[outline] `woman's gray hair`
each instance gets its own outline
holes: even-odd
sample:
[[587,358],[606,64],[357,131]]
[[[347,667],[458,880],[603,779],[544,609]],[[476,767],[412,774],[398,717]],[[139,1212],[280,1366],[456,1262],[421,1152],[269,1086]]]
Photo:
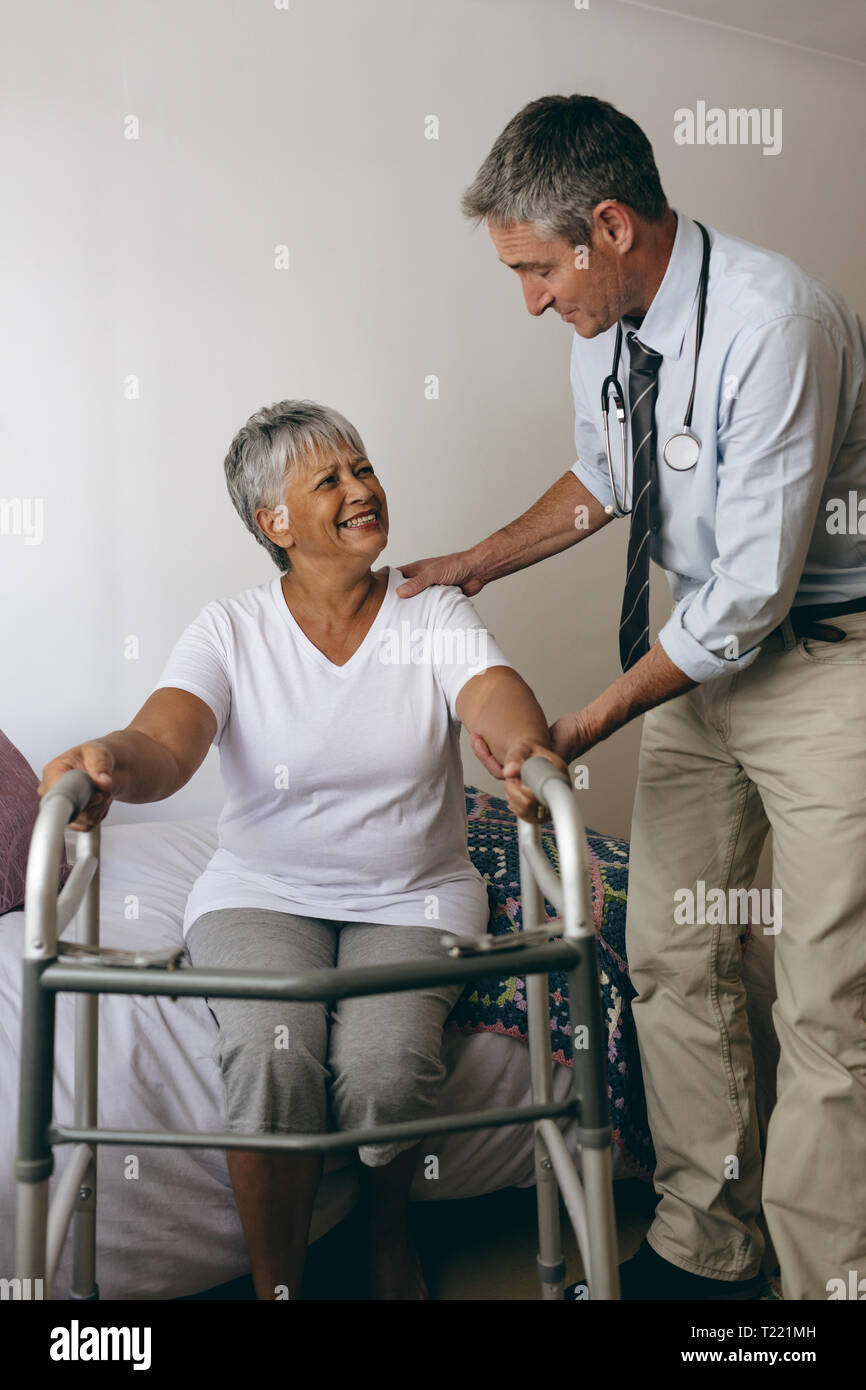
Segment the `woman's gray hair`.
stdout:
[[514,221],[532,223],[541,241],[564,239],[574,247],[592,244],[592,211],[598,203],[609,198],[624,203],[649,221],[660,221],[668,208],[649,140],[637,124],[606,101],[583,95],[553,95],[534,100],[519,111],[501,132],[462,199],[461,211],[477,222],[489,218],[495,225]]
[[283,503],[286,480],[297,467],[317,452],[338,452],[347,445],[367,457],[363,441],[354,426],[340,412],[308,400],[285,400],[257,411],[235,435],[225,460],[225,475],[231,499],[246,527],[265,548],[283,574],[291,569],[287,552],[263,534],[255,520],[255,511],[261,507],[275,509]]

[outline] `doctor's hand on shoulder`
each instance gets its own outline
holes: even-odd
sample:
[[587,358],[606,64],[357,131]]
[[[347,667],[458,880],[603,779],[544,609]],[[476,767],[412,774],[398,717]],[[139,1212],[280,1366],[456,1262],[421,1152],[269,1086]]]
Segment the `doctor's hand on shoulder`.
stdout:
[[401,598],[413,597],[431,585],[456,586],[461,588],[464,595],[471,597],[477,595],[484,586],[484,581],[476,575],[476,561],[471,550],[425,559],[395,567],[407,577],[397,588],[396,593]]

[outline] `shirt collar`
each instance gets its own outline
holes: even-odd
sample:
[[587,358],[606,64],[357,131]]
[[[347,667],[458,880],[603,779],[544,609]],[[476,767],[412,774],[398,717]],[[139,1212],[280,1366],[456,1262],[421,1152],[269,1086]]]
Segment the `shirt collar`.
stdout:
[[[703,245],[700,229],[692,219],[675,209],[677,217],[677,228],[668,264],[662,281],[637,332],[638,339],[646,347],[669,359],[676,360],[681,356],[686,331],[699,290]],[[628,329],[628,325],[623,324],[624,334]]]

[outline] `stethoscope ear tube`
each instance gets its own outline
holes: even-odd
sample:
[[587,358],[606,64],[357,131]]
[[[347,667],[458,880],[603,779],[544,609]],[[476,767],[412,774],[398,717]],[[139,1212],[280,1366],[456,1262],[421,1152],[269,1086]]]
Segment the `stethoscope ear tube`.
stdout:
[[626,494],[626,453],[625,404],[621,385],[616,374],[621,348],[622,331],[621,324],[618,324],[613,370],[603,381],[601,396],[603,429],[610,481],[614,505],[605,507],[606,513],[621,517],[629,514],[619,504],[613,481],[609,429],[609,415],[611,392],[620,427],[621,443],[621,474],[623,502]]
[[[706,228],[700,223],[696,223],[701,232],[703,247],[695,339],[694,365],[691,389],[682,429],[668,440],[663,451],[665,462],[676,471],[687,471],[697,464],[700,454],[700,441],[691,428],[699,358],[703,334],[709,274],[710,242]],[[611,391],[620,423],[622,446],[622,491],[623,505],[626,499],[626,447],[625,412],[623,390],[617,376],[621,353],[622,325],[618,322],[611,374],[605,378],[602,388],[602,418],[606,457],[613,504],[605,507],[606,513],[620,517],[630,514],[619,502],[614,482],[608,420]]]
[[696,324],[693,376],[690,395],[683,424],[684,431],[691,431],[692,416],[696,387],[698,362],[703,335],[707,293],[710,251],[709,237],[705,227],[697,222],[701,232],[703,247],[699,297]]

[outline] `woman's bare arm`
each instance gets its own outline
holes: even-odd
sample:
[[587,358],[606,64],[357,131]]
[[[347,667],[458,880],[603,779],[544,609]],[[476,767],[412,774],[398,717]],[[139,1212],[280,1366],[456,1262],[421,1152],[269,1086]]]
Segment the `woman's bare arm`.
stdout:
[[86,742],[62,753],[45,765],[38,791],[42,797],[64,772],[80,768],[94,780],[98,790],[87,807],[71,825],[70,829],[88,830],[104,818],[113,799],[139,804],[167,798],[187,783],[203,762],[217,729],[216,718],[208,705],[192,693],[171,686],[155,690],[126,728]]
[[[527,758],[536,754],[544,757],[568,775],[568,766],[551,748],[551,736],[546,718],[532,690],[517,672],[510,667],[494,666],[470,679],[461,689],[456,702],[457,716],[471,734],[480,736],[503,766],[519,767]],[[503,783],[510,810],[523,819],[535,822],[538,803],[529,789],[515,776],[508,776]]]
[[502,764],[514,744],[527,738],[549,750],[551,744],[548,722],[532,690],[514,669],[503,666],[494,666],[467,681],[457,697],[456,708],[458,717],[471,734],[480,734]]

